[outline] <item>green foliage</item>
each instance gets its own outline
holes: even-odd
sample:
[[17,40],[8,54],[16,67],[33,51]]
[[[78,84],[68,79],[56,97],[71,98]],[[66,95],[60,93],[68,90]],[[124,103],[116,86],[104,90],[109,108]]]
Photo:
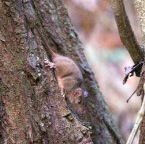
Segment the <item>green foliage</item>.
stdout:
[[19,61],[18,59],[17,65],[19,69],[24,65],[24,61],[20,59]]

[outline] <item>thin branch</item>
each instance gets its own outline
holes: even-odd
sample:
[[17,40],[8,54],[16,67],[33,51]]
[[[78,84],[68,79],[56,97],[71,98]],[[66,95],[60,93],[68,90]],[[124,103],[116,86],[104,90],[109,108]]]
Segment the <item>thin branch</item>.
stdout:
[[[145,111],[145,96],[143,96],[143,100],[142,105],[137,115],[137,116],[134,126],[128,139],[126,144],[132,144],[137,132],[140,125],[143,119],[143,118]],[[145,83],[143,86],[143,90],[145,91]]]
[[[120,37],[122,42],[128,51],[132,59],[135,64],[144,59],[144,55],[142,50],[139,44],[136,39],[136,38],[132,29],[127,15],[126,12],[124,5],[123,0],[110,0],[111,2],[111,6],[113,10],[115,17],[119,32]],[[140,73],[140,69],[138,73],[136,73],[138,77]]]

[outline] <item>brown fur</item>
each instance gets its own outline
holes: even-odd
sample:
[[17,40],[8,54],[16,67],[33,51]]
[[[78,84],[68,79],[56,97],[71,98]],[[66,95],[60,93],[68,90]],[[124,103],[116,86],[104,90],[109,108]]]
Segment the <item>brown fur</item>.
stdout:
[[82,74],[80,70],[73,60],[67,57],[56,54],[53,58],[52,56],[53,63],[52,63],[47,60],[44,61],[44,63],[52,68],[55,68],[55,73],[58,83],[59,86],[61,90],[61,94],[64,95],[66,95],[73,94],[74,96],[73,92],[75,89],[80,88],[83,78]]
[[73,89],[80,87],[81,84],[83,79],[82,74],[80,70],[73,60],[70,59],[70,58],[58,55],[53,58],[53,62],[55,65],[56,66],[55,71],[57,77],[58,83],[60,88],[65,90],[66,93],[70,93]]
[[82,74],[79,68],[72,59],[69,58],[55,53],[50,47],[47,43],[43,36],[42,35],[40,31],[36,25],[36,29],[40,36],[41,36],[42,40],[50,54],[52,58],[52,62],[50,62],[47,60],[44,61],[45,64],[49,66],[51,67],[49,68],[55,68],[55,73],[58,83],[59,86],[61,90],[61,94],[69,99],[69,101],[73,104],[76,109],[82,113],[82,108],[80,105],[83,94],[83,90],[81,89],[81,85],[83,78]]

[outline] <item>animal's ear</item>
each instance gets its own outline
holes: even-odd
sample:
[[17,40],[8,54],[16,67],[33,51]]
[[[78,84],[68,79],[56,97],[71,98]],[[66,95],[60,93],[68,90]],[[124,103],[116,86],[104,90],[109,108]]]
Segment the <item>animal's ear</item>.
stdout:
[[79,88],[75,90],[73,94],[74,94],[74,96],[78,97],[82,95],[83,94],[83,90],[80,88]]

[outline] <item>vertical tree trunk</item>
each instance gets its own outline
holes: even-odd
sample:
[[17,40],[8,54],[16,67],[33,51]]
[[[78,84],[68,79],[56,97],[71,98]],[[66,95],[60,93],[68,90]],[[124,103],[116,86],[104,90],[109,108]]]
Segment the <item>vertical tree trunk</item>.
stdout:
[[[78,144],[76,143],[85,144],[92,144],[90,143],[99,144],[122,144],[124,143],[115,124],[114,123],[104,100],[96,82],[93,74],[88,65],[83,52],[82,46],[72,26],[66,10],[61,0],[54,1],[36,0],[0,0],[0,47],[1,51],[0,56],[0,143],[6,143],[29,144],[29,143],[44,144]],[[34,26],[37,25],[45,38],[50,45],[54,45],[55,51],[72,58],[80,67],[84,77],[83,88],[88,94],[88,96],[83,98],[83,103],[79,105],[86,112],[82,114],[78,113],[76,108],[70,102],[65,100],[60,94],[56,79],[53,71],[48,68],[44,68],[43,61],[49,53],[47,53],[39,35]]]
[[[143,0],[135,0],[135,6],[137,13],[139,21],[142,34],[142,37],[143,45],[145,48],[145,1]],[[145,114],[144,116],[141,124],[140,131],[139,144],[144,144],[145,142]],[[141,74],[140,83],[141,81],[142,85],[144,85],[145,79],[144,75],[145,76],[144,72],[145,74],[145,63],[144,63]]]

